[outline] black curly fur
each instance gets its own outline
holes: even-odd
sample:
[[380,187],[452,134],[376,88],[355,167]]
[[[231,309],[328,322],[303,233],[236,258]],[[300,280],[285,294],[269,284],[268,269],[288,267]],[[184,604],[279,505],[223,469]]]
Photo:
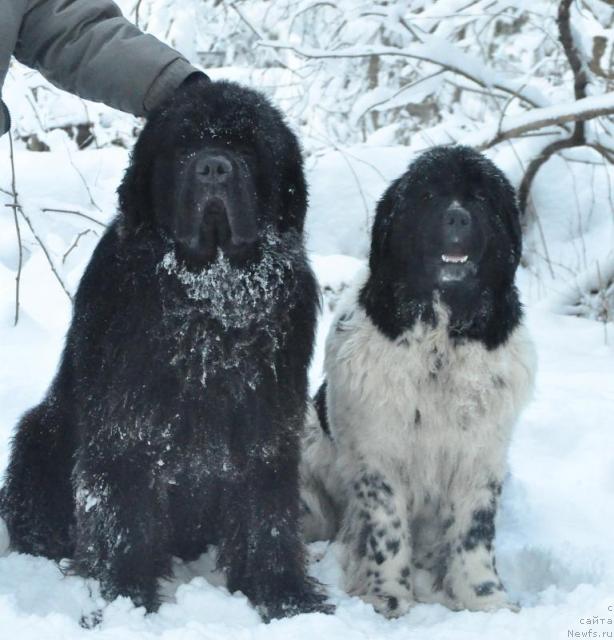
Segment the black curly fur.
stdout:
[[[100,579],[102,593],[108,600],[124,594],[153,612],[160,603],[156,580],[171,573],[171,556],[194,559],[212,544],[219,544],[219,562],[227,574],[229,590],[242,590],[267,618],[329,608],[313,580],[306,576],[304,548],[298,532],[298,478],[299,438],[307,397],[307,372],[312,350],[317,309],[316,285],[301,242],[307,197],[299,145],[278,111],[260,94],[227,82],[189,83],[150,117],[136,145],[120,191],[120,214],[98,245],[76,293],[74,312],[59,370],[44,401],[24,416],[17,428],[0,503],[0,513],[7,521],[13,550],[54,558],[72,558],[73,571]],[[175,258],[173,241],[160,221],[182,213],[173,209],[174,189],[182,171],[181,154],[204,149],[211,144],[251,154],[259,235],[256,256],[237,265],[216,262],[220,279],[206,280],[207,267],[195,273]]]

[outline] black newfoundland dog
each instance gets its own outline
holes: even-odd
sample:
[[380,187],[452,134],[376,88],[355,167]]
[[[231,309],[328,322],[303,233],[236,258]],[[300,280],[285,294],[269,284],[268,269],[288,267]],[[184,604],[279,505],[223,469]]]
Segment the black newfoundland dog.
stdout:
[[325,365],[326,381],[317,395],[305,438],[302,468],[305,530],[308,540],[338,535],[344,547],[343,564],[347,589],[390,618],[405,613],[414,601],[441,602],[453,608],[490,609],[510,605],[496,570],[493,547],[495,514],[506,469],[506,454],[511,428],[531,393],[534,373],[534,352],[523,322],[514,277],[521,252],[521,235],[514,191],[502,173],[487,159],[470,148],[438,146],[418,157],[404,174],[390,186],[379,203],[373,229],[369,268],[341,303],[328,338]]
[[306,576],[304,547],[300,539],[298,470],[301,432],[307,403],[307,376],[317,311],[317,287],[305,255],[302,235],[306,206],[306,191],[299,145],[278,111],[260,94],[231,83],[201,81],[181,89],[149,119],[135,147],[130,165],[120,189],[120,214],[100,242],[81,281],[59,371],[44,401],[26,414],[18,425],[1,500],[0,514],[7,520],[13,550],[59,559],[69,557],[76,572],[99,579],[103,595],[109,600],[123,594],[152,612],[160,605],[157,580],[170,573],[172,556],[193,560],[211,544],[219,545],[219,565],[226,571],[229,590],[242,590],[267,618],[328,609],[314,581]]

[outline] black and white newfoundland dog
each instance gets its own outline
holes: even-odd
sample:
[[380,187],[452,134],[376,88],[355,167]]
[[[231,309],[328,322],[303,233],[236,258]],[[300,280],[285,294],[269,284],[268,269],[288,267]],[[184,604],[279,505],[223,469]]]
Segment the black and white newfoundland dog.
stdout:
[[500,170],[478,152],[461,147],[435,147],[414,160],[405,174],[391,184],[378,205],[373,229],[369,268],[340,303],[327,342],[324,383],[317,394],[305,437],[302,467],[305,535],[310,540],[337,536],[343,547],[342,562],[347,590],[371,604],[389,618],[404,614],[414,601],[443,603],[450,607],[477,610],[511,607],[496,570],[493,545],[497,506],[506,469],[506,456],[511,429],[532,392],[535,364],[534,350],[524,325],[514,277],[521,252],[521,234],[514,191]]
[[219,566],[226,571],[228,589],[245,593],[266,619],[328,609],[316,583],[306,575],[304,547],[299,530],[299,445],[307,404],[307,377],[317,312],[317,287],[303,248],[306,189],[299,145],[278,111],[261,95],[235,84],[202,80],[183,88],[151,115],[137,142],[120,191],[120,213],[98,245],[77,291],[73,318],[59,370],[45,399],[22,418],[15,436],[0,508],[9,530],[13,550],[57,559],[70,558],[75,572],[98,579],[106,600],[123,594],[152,612],[159,607],[158,579],[170,574],[172,556],[194,560],[211,544],[219,545]]

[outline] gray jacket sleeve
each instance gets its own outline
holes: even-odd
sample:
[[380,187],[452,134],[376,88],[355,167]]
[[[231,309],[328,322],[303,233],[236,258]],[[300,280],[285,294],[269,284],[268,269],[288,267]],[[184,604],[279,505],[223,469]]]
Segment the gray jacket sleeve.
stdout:
[[143,115],[174,90],[187,76],[196,71],[181,55],[152,36],[145,34],[123,17],[119,8],[110,0],[31,0],[24,15],[14,54],[19,61],[38,70],[52,83],[83,98],[103,102],[112,107],[138,115]]

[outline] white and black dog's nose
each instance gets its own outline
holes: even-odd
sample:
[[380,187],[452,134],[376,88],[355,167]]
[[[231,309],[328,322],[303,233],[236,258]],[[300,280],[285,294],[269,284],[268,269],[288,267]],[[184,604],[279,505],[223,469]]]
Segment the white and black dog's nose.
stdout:
[[444,215],[444,224],[453,227],[466,227],[471,226],[472,222],[471,214],[461,206],[455,203],[453,203],[447,210]]
[[197,159],[196,172],[200,180],[205,183],[213,185],[216,184],[222,184],[228,181],[233,176],[233,166],[230,160],[219,153],[212,152],[203,154]]
[[447,209],[443,215],[442,223],[445,242],[447,243],[463,245],[469,240],[473,231],[473,220],[470,212],[455,201]]

